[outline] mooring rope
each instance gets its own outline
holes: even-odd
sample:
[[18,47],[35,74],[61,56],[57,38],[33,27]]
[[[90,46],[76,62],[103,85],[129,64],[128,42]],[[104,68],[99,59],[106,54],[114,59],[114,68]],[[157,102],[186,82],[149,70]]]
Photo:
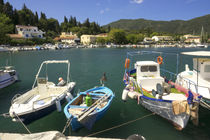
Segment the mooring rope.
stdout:
[[19,117],[16,113],[13,113],[18,119],[24,127],[28,132],[30,134],[31,134],[30,130],[29,130]]
[[67,126],[68,128],[73,118],[70,117],[67,121],[65,126],[64,127],[63,131],[62,132],[63,135],[66,130],[67,128]]
[[93,133],[86,136],[84,137],[89,137],[94,135],[99,134],[103,132],[105,132],[113,129],[118,128],[125,125],[135,122],[135,121],[143,119],[150,116],[155,115],[155,113],[151,113],[151,114],[146,115],[142,117],[138,118],[134,120],[129,121],[125,123],[123,123],[121,124],[107,129]]
[[7,118],[10,117],[9,113],[4,113],[0,114],[0,116]]
[[200,101],[205,107],[206,105],[206,108],[210,110],[210,105],[209,105],[203,101],[202,100]]

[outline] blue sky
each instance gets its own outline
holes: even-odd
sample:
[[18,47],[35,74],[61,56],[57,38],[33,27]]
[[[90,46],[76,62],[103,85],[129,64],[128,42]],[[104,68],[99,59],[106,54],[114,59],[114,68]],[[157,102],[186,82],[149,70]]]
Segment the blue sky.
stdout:
[[62,22],[65,15],[68,19],[71,15],[76,17],[80,22],[84,22],[85,19],[89,18],[91,22],[94,21],[101,25],[105,25],[111,22],[121,19],[136,19],[141,18],[153,20],[177,20],[175,19],[187,20],[208,14],[210,14],[210,0],[5,0],[5,2],[9,1],[16,9],[20,10],[25,2],[26,6],[34,12],[37,11],[40,15],[40,12],[44,12],[48,18],[52,17],[56,19],[60,22]]

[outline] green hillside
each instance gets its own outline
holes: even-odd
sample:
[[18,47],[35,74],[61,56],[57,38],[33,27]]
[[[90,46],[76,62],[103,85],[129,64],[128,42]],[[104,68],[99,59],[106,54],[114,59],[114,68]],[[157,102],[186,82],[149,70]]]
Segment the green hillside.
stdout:
[[144,19],[137,19],[133,20],[129,19],[122,19],[104,26],[106,29],[109,25],[112,28],[117,28],[127,30],[140,30],[148,28],[151,28],[153,31],[160,32],[183,34],[189,33],[194,34],[192,33],[199,34],[200,34],[202,26],[203,26],[206,33],[207,31],[209,35],[210,33],[210,14],[207,15],[199,17],[189,20],[186,21],[182,20],[161,21],[148,20]]

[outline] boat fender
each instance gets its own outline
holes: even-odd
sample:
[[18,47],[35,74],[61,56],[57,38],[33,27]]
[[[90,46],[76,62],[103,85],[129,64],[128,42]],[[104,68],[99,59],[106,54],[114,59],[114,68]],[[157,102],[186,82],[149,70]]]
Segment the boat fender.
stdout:
[[128,96],[132,99],[137,99],[138,97],[138,93],[134,91],[132,92],[128,92]]
[[70,99],[71,101],[73,98],[73,97],[71,93],[69,92],[67,92],[67,95]]
[[130,59],[126,58],[125,63],[125,68],[128,69],[130,64]]
[[56,107],[58,112],[61,112],[62,111],[61,104],[59,100],[56,100]]
[[127,99],[128,94],[129,90],[125,88],[123,91],[122,96],[122,100],[125,102]]
[[71,100],[69,96],[65,96],[66,101],[68,102],[72,101]]

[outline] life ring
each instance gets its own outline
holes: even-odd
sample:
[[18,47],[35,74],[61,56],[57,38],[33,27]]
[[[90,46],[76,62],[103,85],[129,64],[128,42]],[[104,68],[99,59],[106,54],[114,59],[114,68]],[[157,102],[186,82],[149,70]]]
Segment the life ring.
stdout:
[[164,59],[160,56],[157,57],[157,62],[158,64],[162,64],[163,60]]
[[130,64],[130,59],[126,58],[125,63],[125,68],[128,69]]

